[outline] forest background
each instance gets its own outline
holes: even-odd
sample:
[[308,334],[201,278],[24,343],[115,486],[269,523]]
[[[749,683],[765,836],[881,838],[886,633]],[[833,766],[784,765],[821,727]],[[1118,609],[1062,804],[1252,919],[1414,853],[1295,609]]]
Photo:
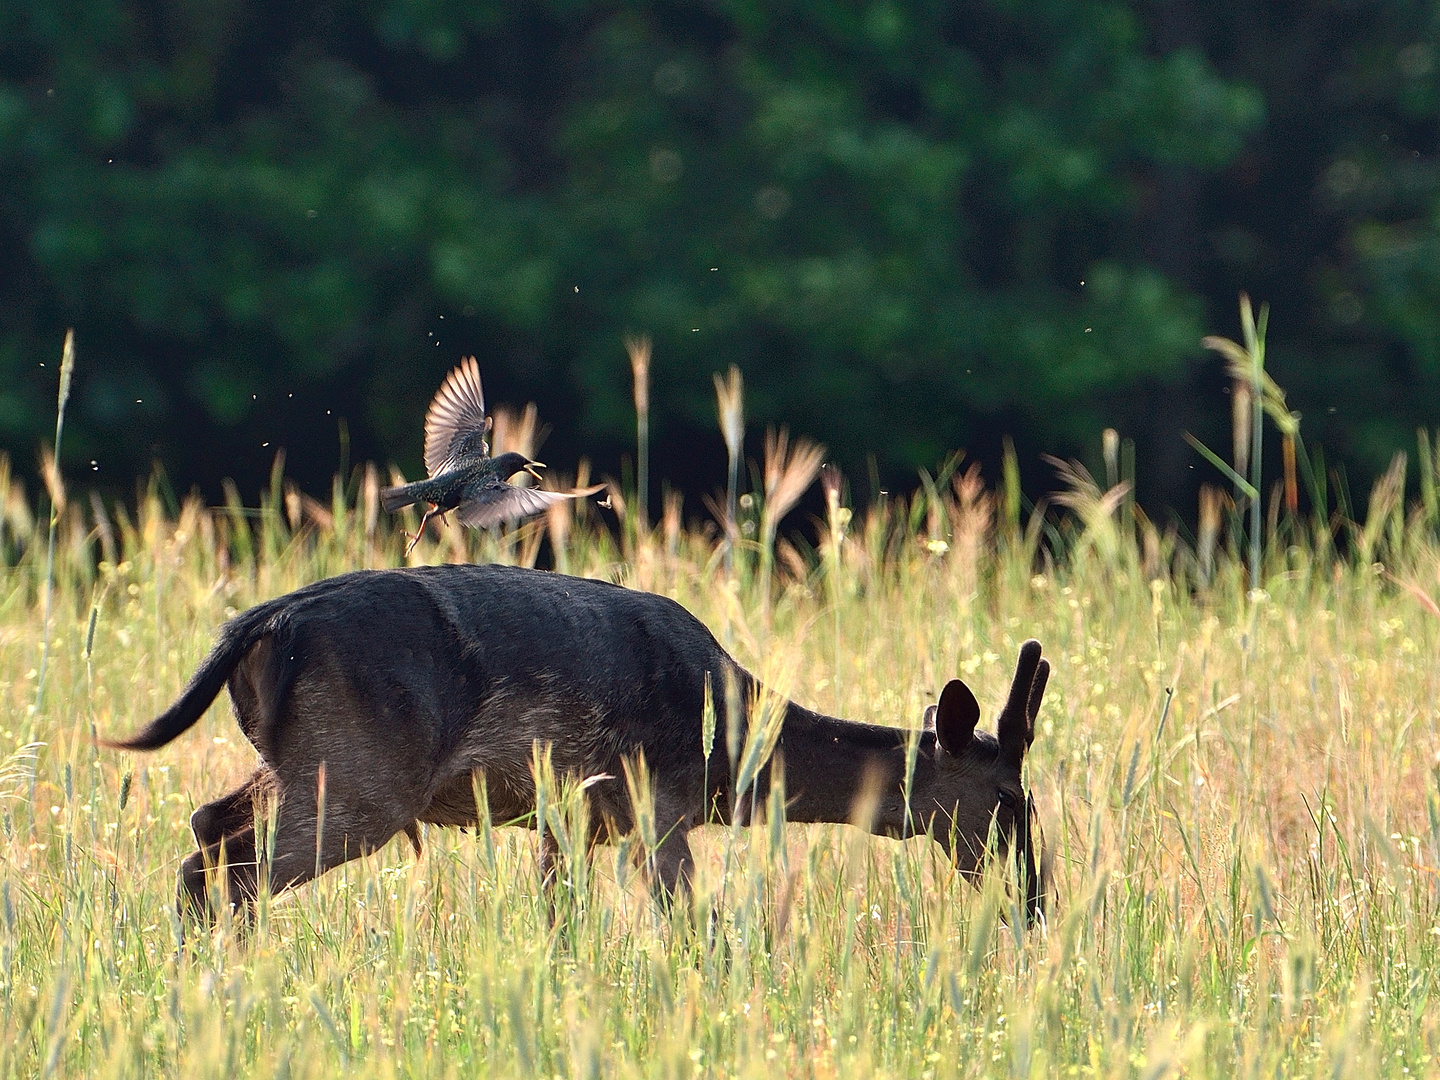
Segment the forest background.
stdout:
[[444,372],[466,353],[479,355],[491,402],[535,400],[552,429],[542,457],[616,472],[635,434],[625,333],[653,335],[653,472],[697,493],[724,484],[711,373],[740,365],[752,429],[781,421],[824,442],[857,482],[912,484],[916,470],[963,446],[996,477],[1002,436],[1014,436],[1028,489],[1046,490],[1039,450],[1097,457],[1102,426],[1136,439],[1137,478],[1146,503],[1187,508],[1208,467],[1181,438],[1186,429],[1224,451],[1231,417],[1222,359],[1199,345],[1206,332],[1237,336],[1236,291],[1272,302],[1268,367],[1331,462],[1345,462],[1357,492],[1440,413],[1440,4],[1413,2],[982,0],[931,2],[482,3],[453,0],[10,0],[0,5],[0,443],[24,466],[50,430],[62,333],[76,326],[80,352],[62,465],[119,494],[159,460],[175,488],[218,497],[223,476],[257,491],[283,445],[289,474],[323,491],[343,454],[419,470],[420,416]]

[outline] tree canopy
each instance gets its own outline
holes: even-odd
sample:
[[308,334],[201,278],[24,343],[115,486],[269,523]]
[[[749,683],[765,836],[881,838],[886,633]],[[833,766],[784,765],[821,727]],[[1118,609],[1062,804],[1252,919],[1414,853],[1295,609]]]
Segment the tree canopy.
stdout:
[[1071,450],[1107,424],[1177,444],[1181,421],[1214,434],[1229,413],[1201,334],[1232,329],[1237,288],[1274,301],[1274,373],[1325,439],[1371,465],[1440,414],[1440,276],[1435,127],[1440,107],[1433,3],[1319,5],[1061,0],[931,2],[484,3],[453,0],[163,0],[9,0],[0,16],[0,441],[27,458],[52,423],[53,373],[64,326],[78,327],[82,360],[67,459],[125,484],[156,455],[182,484],[258,474],[280,443],[334,468],[334,418],[347,417],[360,451],[418,468],[420,416],[440,378],[462,353],[477,352],[492,400],[538,400],[565,453],[616,454],[634,427],[623,333],[655,337],[654,408],[669,475],[693,474],[687,455],[718,455],[710,374],[735,362],[746,373],[750,417],[787,422],[826,442],[853,469],[872,453],[894,475],[1007,428],[1034,445]]

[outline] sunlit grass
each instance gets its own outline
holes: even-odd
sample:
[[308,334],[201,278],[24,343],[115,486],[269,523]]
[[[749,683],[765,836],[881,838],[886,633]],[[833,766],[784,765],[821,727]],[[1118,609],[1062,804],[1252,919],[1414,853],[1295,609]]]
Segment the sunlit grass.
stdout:
[[[411,560],[487,559],[555,562],[679,599],[758,673],[788,672],[801,702],[855,719],[912,726],[947,677],[964,676],[994,718],[1021,639],[1040,637],[1054,668],[1029,768],[1057,861],[1059,904],[1045,929],[1022,936],[1000,881],[981,891],[955,879],[928,841],[891,842],[836,825],[698,830],[698,906],[721,905],[716,928],[652,905],[635,864],[640,837],[563,866],[554,925],[539,890],[534,833],[486,823],[472,833],[429,828],[420,858],[401,840],[265,907],[247,940],[232,925],[182,938],[172,905],[178,860],[192,849],[188,813],[242,779],[255,760],[223,704],[164,751],[145,756],[95,750],[90,733],[128,733],[172,700],[228,615],[320,576],[398,563],[403,537],[373,510],[375,479],[362,469],[323,506],[275,481],[257,509],[186,504],[169,514],[157,487],[130,509],[70,506],[59,524],[47,691],[36,710],[46,524],[21,513],[7,476],[0,644],[0,1076],[392,1076],[943,1076],[1390,1075],[1436,1071],[1440,814],[1436,791],[1440,552],[1424,520],[1387,504],[1361,533],[1369,562],[1337,562],[1280,525],[1271,532],[1262,593],[1248,596],[1247,566],[1223,544],[1200,560],[1173,538],[1117,524],[1112,504],[1058,525],[1062,556],[1000,514],[974,474],[951,469],[951,483],[850,516],[832,477],[820,558],[778,560],[767,621],[758,589],[768,556],[740,541],[730,574],[715,530],[630,531],[622,545],[590,509],[573,521],[530,524],[500,539],[451,531],[418,547]],[[547,792],[546,822],[568,849],[581,828],[575,792]]]

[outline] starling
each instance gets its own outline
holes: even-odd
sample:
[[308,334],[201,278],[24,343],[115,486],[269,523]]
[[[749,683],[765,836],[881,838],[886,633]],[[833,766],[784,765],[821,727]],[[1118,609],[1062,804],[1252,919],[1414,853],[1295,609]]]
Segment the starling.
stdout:
[[431,517],[455,510],[462,525],[482,528],[539,514],[561,500],[587,496],[600,490],[602,485],[566,492],[548,491],[508,484],[508,478],[523,471],[538,479],[543,464],[514,451],[491,458],[487,437],[492,424],[485,412],[483,392],[476,358],[470,356],[451,372],[433,399],[426,416],[424,458],[428,478],[380,491],[383,507],[391,513],[420,501],[431,504],[405,553],[408,557]]

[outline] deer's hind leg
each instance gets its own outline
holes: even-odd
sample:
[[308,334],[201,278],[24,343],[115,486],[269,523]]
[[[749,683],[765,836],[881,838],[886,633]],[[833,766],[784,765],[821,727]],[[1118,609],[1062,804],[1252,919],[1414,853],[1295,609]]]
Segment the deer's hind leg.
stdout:
[[418,841],[415,823],[423,807],[422,797],[406,798],[407,785],[402,782],[394,763],[384,755],[359,751],[335,753],[331,760],[280,761],[275,768],[283,787],[274,830],[261,869],[272,893],[276,894],[304,883],[344,863],[378,850],[402,831]]
[[437,762],[432,759],[429,735],[437,721],[408,707],[387,707],[382,694],[360,684],[348,664],[320,659],[292,687],[264,751],[280,786],[278,814],[263,872],[273,894],[295,887],[339,865],[383,847],[397,833],[412,832],[433,800]]
[[177,908],[181,914],[194,914],[208,920],[214,916],[208,891],[207,874],[220,864],[223,845],[228,879],[220,883],[221,895],[232,905],[253,894],[238,888],[248,878],[253,880],[256,855],[254,824],[257,796],[262,796],[272,785],[273,777],[262,767],[237,788],[216,800],[201,806],[191,816],[190,823],[199,847],[182,861],[177,890]]

